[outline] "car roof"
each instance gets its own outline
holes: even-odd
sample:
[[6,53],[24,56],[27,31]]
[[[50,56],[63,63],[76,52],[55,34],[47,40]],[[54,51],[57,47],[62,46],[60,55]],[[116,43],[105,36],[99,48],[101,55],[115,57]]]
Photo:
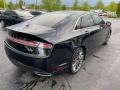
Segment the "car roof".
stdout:
[[69,10],[67,11],[61,11],[51,12],[49,13],[58,14],[63,14],[74,15],[75,14],[80,16],[81,15],[86,14],[90,14],[92,12],[84,11],[75,11]]

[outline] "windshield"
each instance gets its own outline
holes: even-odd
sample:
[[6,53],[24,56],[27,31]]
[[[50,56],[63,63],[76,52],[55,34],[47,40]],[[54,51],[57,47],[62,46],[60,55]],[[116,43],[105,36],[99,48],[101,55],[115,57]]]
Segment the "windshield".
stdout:
[[48,14],[44,14],[36,17],[32,19],[32,23],[38,24],[44,26],[52,27],[56,24],[61,21],[65,18],[69,16],[69,14],[65,14],[53,13],[46,13]]

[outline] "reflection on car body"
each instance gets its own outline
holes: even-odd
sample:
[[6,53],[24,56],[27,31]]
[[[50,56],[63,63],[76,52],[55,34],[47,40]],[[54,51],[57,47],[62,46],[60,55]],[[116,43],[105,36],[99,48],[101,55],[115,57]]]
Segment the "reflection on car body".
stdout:
[[86,55],[86,54],[90,53],[97,47],[103,44],[107,44],[111,34],[111,23],[109,22],[105,22],[102,18],[95,14],[87,12],[73,11],[60,11],[58,12],[53,12],[41,15],[25,22],[18,24],[13,26],[7,27],[8,31],[8,36],[6,40],[5,41],[5,50],[7,55],[12,62],[19,67],[34,71],[35,72],[39,72],[39,74],[43,76],[46,75],[50,75],[54,73],[62,70],[67,69],[72,73],[77,73],[81,67],[85,59]]

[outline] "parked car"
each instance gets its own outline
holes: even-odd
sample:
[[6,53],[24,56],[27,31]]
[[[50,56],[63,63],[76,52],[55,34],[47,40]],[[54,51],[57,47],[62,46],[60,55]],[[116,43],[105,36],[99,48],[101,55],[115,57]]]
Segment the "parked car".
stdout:
[[25,22],[12,26],[5,28],[8,29],[8,36],[5,41],[5,50],[8,57],[12,62],[12,63],[21,68],[32,71],[39,75],[44,76],[50,76],[54,73],[63,70],[68,69],[70,73],[75,74],[73,73],[77,73],[80,69],[85,59],[86,55],[92,52],[96,48],[103,44],[107,44],[111,35],[111,22],[106,22],[99,16],[93,13],[76,11],[61,11],[57,12],[53,12],[41,15]]
[[2,27],[4,27],[16,24],[29,19],[33,18],[33,15],[28,12],[30,11],[25,11],[15,10],[11,10],[9,11],[7,10],[1,14],[1,18],[0,21],[2,25]]
[[47,13],[48,12],[42,11],[30,11],[31,14],[35,16],[36,16]]
[[100,13],[99,16],[106,16],[107,18],[108,14],[107,12],[102,12],[104,13]]
[[4,11],[6,10],[0,10],[0,16]]
[[91,12],[93,12],[99,15],[100,16],[108,16],[108,13],[106,11],[98,9],[99,10],[91,10]]
[[1,18],[1,14],[6,10],[0,10],[0,20]]

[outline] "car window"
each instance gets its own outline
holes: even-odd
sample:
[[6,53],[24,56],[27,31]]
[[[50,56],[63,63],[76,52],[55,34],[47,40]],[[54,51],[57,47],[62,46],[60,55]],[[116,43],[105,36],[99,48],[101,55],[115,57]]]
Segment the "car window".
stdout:
[[30,13],[33,15],[37,16],[38,15],[43,14],[41,12],[37,12],[31,11]]
[[89,27],[94,25],[94,22],[91,16],[92,15],[84,15],[83,17],[82,15],[81,22],[81,28]]
[[99,16],[95,14],[92,15],[94,21],[96,25],[103,24],[104,24],[104,23],[103,19]]
[[81,19],[80,17],[76,25],[75,30],[82,28],[81,27]]
[[11,11],[8,11],[4,12],[4,15],[8,15],[11,16],[16,15],[17,17],[17,14],[15,12]]

